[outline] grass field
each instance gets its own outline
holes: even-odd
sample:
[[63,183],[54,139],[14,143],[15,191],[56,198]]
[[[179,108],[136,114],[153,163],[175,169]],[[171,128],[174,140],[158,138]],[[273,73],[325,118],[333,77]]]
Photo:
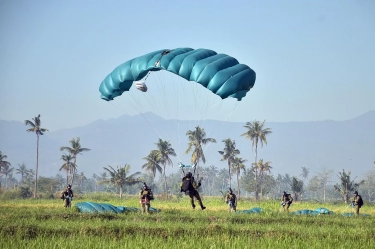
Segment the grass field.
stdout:
[[[238,210],[249,209],[253,207],[260,207],[267,211],[260,214],[252,214],[228,213],[226,205],[218,198],[204,198],[206,210],[192,210],[189,206],[189,199],[184,197],[179,201],[174,200],[166,201],[155,200],[152,204],[153,207],[162,209],[162,212],[144,216],[140,213],[112,214],[86,214],[80,213],[74,208],[64,210],[62,200],[25,200],[1,201],[0,206],[0,248],[281,248],[375,248],[375,206],[366,205],[361,209],[362,213],[372,214],[370,217],[343,217],[339,214],[352,211],[344,204],[335,204],[292,203],[291,212],[301,209],[315,209],[319,207],[324,207],[335,212],[335,215],[298,216],[280,212],[280,203],[275,201],[253,202],[244,200],[239,202]],[[111,204],[117,206],[140,207],[137,197],[126,197],[122,200],[109,196],[85,196],[73,202],[92,201]]]

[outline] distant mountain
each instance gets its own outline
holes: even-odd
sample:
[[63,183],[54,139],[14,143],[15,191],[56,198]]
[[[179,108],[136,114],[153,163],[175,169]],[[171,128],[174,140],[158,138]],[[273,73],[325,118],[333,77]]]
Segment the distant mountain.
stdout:
[[[62,164],[60,146],[70,146],[69,139],[80,137],[82,146],[92,150],[78,156],[77,161],[79,172],[83,172],[90,177],[103,171],[103,167],[108,165],[112,166],[130,164],[133,171],[141,171],[141,167],[145,162],[142,158],[147,156],[150,150],[155,149],[155,144],[159,138],[170,141],[178,154],[174,161],[174,168],[169,169],[170,173],[178,170],[177,163],[180,161],[188,163],[191,156],[183,154],[187,148],[186,131],[191,130],[198,125],[204,128],[208,137],[216,138],[217,144],[211,144],[205,148],[206,160],[206,166],[214,165],[220,168],[227,168],[227,163],[221,161],[218,151],[223,149],[222,139],[230,138],[236,141],[237,147],[241,152],[241,158],[248,159],[247,166],[255,159],[252,151],[251,142],[240,135],[247,130],[243,127],[246,122],[228,122],[209,120],[200,122],[192,121],[166,120],[152,113],[146,113],[141,115],[129,116],[125,115],[115,119],[99,120],[84,126],[52,132],[48,132],[40,138],[40,175],[55,176]],[[343,169],[352,171],[354,176],[361,176],[372,167],[375,160],[375,111],[371,111],[360,116],[346,121],[284,122],[266,122],[266,127],[272,128],[272,133],[267,138],[268,144],[258,148],[258,157],[272,162],[272,172],[300,176],[302,166],[310,168],[311,174],[320,170],[322,166],[332,168],[337,172]],[[27,127],[21,122],[0,120],[0,149],[2,153],[8,156],[7,160],[16,168],[24,161],[28,168],[35,168],[36,156],[36,134],[26,132]]]

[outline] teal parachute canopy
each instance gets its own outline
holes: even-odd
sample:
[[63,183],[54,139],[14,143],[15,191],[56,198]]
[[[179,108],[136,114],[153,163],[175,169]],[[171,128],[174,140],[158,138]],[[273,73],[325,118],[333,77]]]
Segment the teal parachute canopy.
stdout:
[[154,71],[165,70],[175,74],[189,81],[197,82],[209,90],[223,99],[230,97],[236,98],[240,101],[254,85],[256,77],[255,73],[251,68],[244,64],[240,64],[236,59],[225,54],[218,54],[214,51],[206,49],[178,48],[171,50],[165,49],[152,52],[130,60],[120,65],[111,72],[102,82],[99,88],[102,99],[109,101],[120,95],[124,92],[130,89],[134,81],[138,81],[144,78],[149,72]]

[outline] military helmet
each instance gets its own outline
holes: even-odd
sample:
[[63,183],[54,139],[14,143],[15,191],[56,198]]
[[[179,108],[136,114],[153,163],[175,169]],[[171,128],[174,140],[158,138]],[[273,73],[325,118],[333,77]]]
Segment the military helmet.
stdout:
[[192,173],[191,172],[187,172],[186,175],[186,177],[190,178],[191,176],[192,178]]
[[67,188],[71,188],[71,184],[69,184],[68,183]]

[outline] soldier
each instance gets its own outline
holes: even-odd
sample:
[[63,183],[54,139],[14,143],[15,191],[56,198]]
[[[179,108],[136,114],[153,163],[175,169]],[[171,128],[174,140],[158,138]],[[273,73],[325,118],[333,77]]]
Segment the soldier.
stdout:
[[68,184],[66,189],[62,191],[61,195],[61,199],[64,201],[64,205],[65,209],[67,207],[71,207],[72,197],[73,199],[74,195],[73,192],[71,188],[71,184]]
[[285,211],[289,212],[289,208],[293,200],[292,196],[290,195],[292,194],[288,194],[284,191],[283,195],[281,200],[282,200],[281,206],[282,204],[284,211]]
[[201,182],[199,180],[198,185],[197,185],[191,172],[188,172],[182,179],[182,181],[180,185],[181,189],[181,192],[185,192],[186,195],[189,195],[192,208],[195,209],[194,198],[195,197],[199,203],[202,211],[203,210],[207,208],[203,205],[203,204],[198,191],[196,190],[201,186]]
[[229,211],[230,213],[233,209],[233,211],[236,212],[237,200],[236,196],[233,192],[231,188],[229,188],[229,190],[225,198],[226,203],[229,205]]
[[363,203],[362,197],[360,195],[359,196],[357,191],[354,192],[354,197],[352,199],[352,205],[355,211],[355,214],[358,215],[359,213],[359,209],[362,207]]
[[154,199],[153,194],[150,188],[149,189],[145,182],[143,186],[143,187],[139,194],[140,198],[140,202],[142,207],[142,213],[146,213],[149,214],[150,205],[150,201]]

